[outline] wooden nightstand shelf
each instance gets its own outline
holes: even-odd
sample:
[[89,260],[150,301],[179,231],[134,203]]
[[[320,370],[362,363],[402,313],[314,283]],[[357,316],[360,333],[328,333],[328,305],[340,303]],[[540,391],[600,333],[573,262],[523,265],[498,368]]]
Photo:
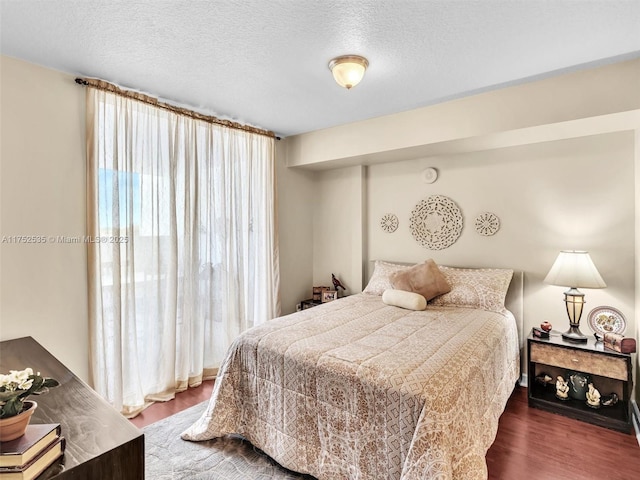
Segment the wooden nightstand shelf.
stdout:
[[[528,368],[528,405],[604,427],[627,433],[631,432],[632,426],[631,408],[632,376],[631,354],[625,354],[605,349],[602,343],[596,343],[594,338],[589,338],[587,343],[576,343],[564,341],[559,332],[553,331],[549,339],[535,338],[530,334],[527,340]],[[555,395],[555,381],[558,375],[565,377],[567,371],[575,371],[588,374],[593,384],[603,396],[615,393],[620,397],[618,403],[612,406],[603,406],[597,409],[590,408],[584,401],[572,399],[564,401],[557,399]],[[553,382],[546,386],[536,382],[535,378],[544,372],[553,378]]]

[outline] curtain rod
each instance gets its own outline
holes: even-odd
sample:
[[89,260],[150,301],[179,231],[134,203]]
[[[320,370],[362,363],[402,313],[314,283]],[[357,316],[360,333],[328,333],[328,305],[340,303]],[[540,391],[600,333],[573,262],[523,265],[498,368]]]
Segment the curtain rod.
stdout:
[[228,120],[219,119],[218,117],[203,114],[187,109],[175,106],[161,101],[156,98],[137,92],[126,90],[108,82],[102,80],[80,77],[75,79],[76,83],[83,86],[88,86],[129,98],[170,111],[174,113],[211,123],[220,125],[235,129],[266,136],[280,140],[280,137],[276,136],[274,132],[246,125]]

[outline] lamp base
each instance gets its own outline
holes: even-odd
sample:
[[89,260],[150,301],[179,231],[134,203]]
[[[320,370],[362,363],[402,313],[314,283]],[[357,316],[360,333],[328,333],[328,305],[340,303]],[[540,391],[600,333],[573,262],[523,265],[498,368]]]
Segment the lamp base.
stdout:
[[577,342],[587,342],[588,338],[580,331],[578,326],[570,326],[570,329],[562,334],[563,339],[568,341]]

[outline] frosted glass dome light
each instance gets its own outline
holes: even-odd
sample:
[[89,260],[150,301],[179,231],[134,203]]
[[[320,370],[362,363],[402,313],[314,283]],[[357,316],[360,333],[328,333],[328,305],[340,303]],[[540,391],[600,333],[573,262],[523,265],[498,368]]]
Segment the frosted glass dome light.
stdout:
[[355,55],[347,55],[334,58],[330,61],[329,66],[335,80],[339,85],[347,89],[350,89],[361,81],[368,66],[368,62],[366,58]]

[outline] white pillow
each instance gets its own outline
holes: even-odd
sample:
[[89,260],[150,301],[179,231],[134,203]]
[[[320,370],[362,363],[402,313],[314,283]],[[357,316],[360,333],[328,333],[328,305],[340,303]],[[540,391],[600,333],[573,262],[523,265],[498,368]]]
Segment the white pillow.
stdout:
[[386,289],[383,293],[382,300],[385,304],[411,310],[423,310],[426,308],[427,304],[425,297],[417,293],[402,290]]
[[391,289],[394,287],[391,283],[390,277],[393,273],[410,268],[413,265],[401,264],[397,264],[376,260],[374,266],[374,271],[367,285],[363,291],[364,293],[381,296],[386,289]]
[[505,309],[505,299],[514,271],[510,269],[493,269],[485,268],[475,269],[438,266],[451,287],[451,291],[435,298],[429,303],[440,306],[459,306],[476,308],[490,311],[501,312]]

